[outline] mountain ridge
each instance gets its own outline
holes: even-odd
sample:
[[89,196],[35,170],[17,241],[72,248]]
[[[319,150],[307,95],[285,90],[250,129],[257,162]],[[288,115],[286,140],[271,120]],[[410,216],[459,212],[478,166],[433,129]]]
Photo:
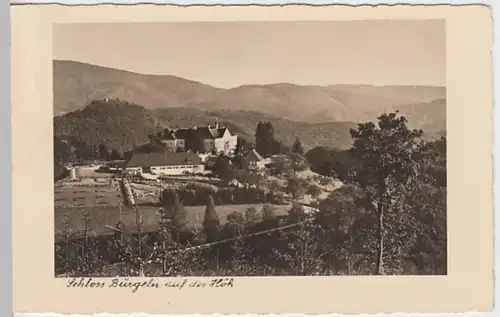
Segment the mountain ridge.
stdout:
[[382,86],[366,85],[346,85],[342,84],[321,86],[311,85],[298,85],[290,83],[258,84],[248,84],[226,89],[171,75],[149,75],[72,61],[54,61],[53,63],[54,71],[54,116],[80,109],[96,99],[117,98],[141,105],[148,109],[183,107],[211,110],[231,109],[236,110],[252,110],[296,121],[304,121],[310,123],[324,123],[334,121],[347,121],[358,122],[371,120],[384,111],[389,111],[403,104],[415,104],[428,103],[447,96],[445,87],[427,86],[406,86],[386,85]]
[[351,145],[349,130],[360,122],[374,121],[383,112],[398,111],[408,118],[410,127],[423,129],[429,137],[443,135],[446,130],[446,90],[442,87],[352,85],[303,86],[289,83],[243,85],[228,89],[220,88],[170,75],[148,75],[72,61],[54,61],[54,136],[59,137],[72,137],[82,138],[93,145],[97,142],[103,142],[110,147],[124,151],[135,145],[147,141],[147,135],[164,126],[177,126],[202,125],[219,121],[246,139],[253,140],[257,121],[272,121],[275,127],[277,139],[289,145],[298,137],[304,142],[305,147],[326,146],[337,148],[345,148]]

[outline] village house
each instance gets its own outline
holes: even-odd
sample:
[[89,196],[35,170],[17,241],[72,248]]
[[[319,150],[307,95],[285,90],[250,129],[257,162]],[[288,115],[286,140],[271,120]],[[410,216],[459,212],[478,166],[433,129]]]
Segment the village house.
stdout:
[[203,153],[229,154],[233,153],[237,145],[237,136],[232,134],[228,128],[219,126],[216,121],[215,125],[210,125],[203,127],[198,127],[178,129],[172,130],[166,129],[158,134],[155,138],[151,137],[152,141],[158,142],[165,146],[170,151],[182,152],[183,151],[189,151]]
[[270,163],[269,159],[266,159],[261,156],[255,149],[253,149],[246,155],[246,159],[248,163],[250,168],[255,169],[263,169],[267,166],[266,165]]
[[181,175],[187,173],[200,173],[204,172],[204,165],[202,162],[200,157],[194,153],[190,152],[176,152],[166,151],[160,153],[156,152],[150,153],[135,153],[126,165],[125,170],[129,172],[134,172],[161,175]]

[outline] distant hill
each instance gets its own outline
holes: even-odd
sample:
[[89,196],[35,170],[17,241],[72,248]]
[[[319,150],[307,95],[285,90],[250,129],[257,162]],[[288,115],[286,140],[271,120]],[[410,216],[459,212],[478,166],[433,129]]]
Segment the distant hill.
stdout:
[[53,61],[54,116],[80,109],[88,105],[91,101],[108,98],[125,100],[131,103],[139,104],[149,109],[170,106],[183,106],[189,103],[197,103],[213,98],[213,94],[217,94],[220,89],[199,83],[172,76],[143,75],[126,71],[69,61]]
[[311,123],[317,123],[337,121],[345,121],[358,122],[372,120],[385,111],[403,104],[418,103],[426,103],[445,96],[445,88],[420,86],[413,87],[403,86],[385,86],[381,87],[348,85],[316,86],[301,86],[289,84],[273,84],[269,85],[247,85],[227,90],[223,93],[216,94],[213,99],[189,105],[204,109],[210,109],[253,110],[293,120]]
[[94,102],[82,109],[54,118],[54,135],[59,138],[75,137],[89,145],[96,146],[103,143],[109,148],[115,148],[123,152],[135,146],[148,141],[148,135],[162,130],[166,127],[174,128],[176,127],[203,126],[216,121],[227,127],[233,132],[250,141],[254,140],[255,129],[258,122],[267,120],[272,121],[276,132],[276,138],[290,146],[297,136],[302,140],[306,149],[320,145],[325,145],[337,148],[345,148],[351,144],[349,129],[357,125],[351,122],[340,122],[313,124],[293,121],[255,112],[227,110],[207,112],[199,109],[187,108],[175,108],[148,110],[141,106],[126,102],[116,100],[104,101],[94,101]]
[[54,136],[58,138],[64,139],[68,137],[74,137],[92,146],[97,146],[102,143],[110,148],[114,148],[122,152],[140,144],[148,141],[148,135],[164,129],[165,125],[157,119],[153,113],[143,107],[127,102],[116,100],[110,100],[109,102],[101,101],[95,101],[82,109],[54,118]]
[[[117,98],[141,105],[148,109],[158,109],[186,107],[212,111],[227,110],[241,110],[258,112],[279,118],[310,123],[321,123],[338,121],[347,122],[371,121],[383,112],[401,108],[403,113],[412,118],[412,127],[429,126],[429,118],[435,117],[440,118],[444,110],[446,91],[444,87],[422,86],[379,86],[357,85],[303,86],[284,83],[265,85],[246,85],[228,89],[217,88],[209,85],[168,75],[146,75],[70,61],[53,61],[54,93],[54,116],[80,109],[96,99]],[[431,124],[434,130],[445,130],[445,122],[440,119]],[[442,125],[435,129],[434,125]]]
[[441,136],[446,129],[446,98],[440,98],[427,103],[409,104],[393,107],[393,110],[397,110],[408,119],[410,126],[417,127],[423,130],[426,134],[430,135]]

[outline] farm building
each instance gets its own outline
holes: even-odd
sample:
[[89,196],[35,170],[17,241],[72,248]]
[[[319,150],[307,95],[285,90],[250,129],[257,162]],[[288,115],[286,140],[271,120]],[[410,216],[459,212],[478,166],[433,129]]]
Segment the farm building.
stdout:
[[187,172],[192,173],[200,173],[204,171],[204,166],[199,156],[191,152],[174,152],[166,151],[159,153],[135,153],[132,157],[126,164],[126,171],[134,171],[136,172],[162,175],[181,175]]

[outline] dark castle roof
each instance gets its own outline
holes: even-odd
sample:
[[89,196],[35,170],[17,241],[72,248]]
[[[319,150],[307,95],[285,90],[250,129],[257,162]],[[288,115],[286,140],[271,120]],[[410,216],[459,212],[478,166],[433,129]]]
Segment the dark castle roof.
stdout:
[[205,126],[207,127],[188,128],[180,129],[172,131],[167,131],[162,135],[161,139],[165,140],[182,139],[187,139],[190,137],[202,139],[212,139],[221,138],[228,129],[224,127],[220,128],[214,128]]

